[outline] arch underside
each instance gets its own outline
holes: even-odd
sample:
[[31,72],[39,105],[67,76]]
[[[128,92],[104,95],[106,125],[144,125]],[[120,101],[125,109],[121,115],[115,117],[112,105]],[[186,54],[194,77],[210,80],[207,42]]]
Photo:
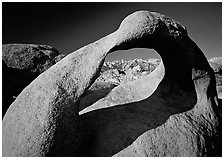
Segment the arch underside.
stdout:
[[[182,69],[175,66],[178,62],[172,63],[175,61],[165,61],[162,56],[162,61],[158,67],[151,73],[145,77],[142,78],[135,81],[120,85],[116,87],[105,97],[97,101],[80,112],[80,121],[82,126],[83,138],[83,149],[79,151],[79,156],[112,156],[116,154],[131,145],[143,134],[163,125],[168,120],[170,116],[190,110],[194,107],[197,102],[197,97],[193,81],[192,81],[191,76],[187,78],[182,79],[186,71],[180,70]],[[166,69],[166,67],[172,68],[174,69]]]
[[[146,37],[143,35],[138,36],[133,26],[121,25],[116,34],[120,35],[122,31],[126,32],[130,26],[134,30],[131,37],[119,36],[117,44],[110,50],[110,54],[117,50],[123,50],[134,48],[143,48],[154,49],[161,56],[162,61],[158,67],[150,74],[143,78],[127,84],[120,85],[112,90],[105,98],[101,99],[81,112],[80,120],[83,127],[84,136],[83,145],[90,145],[80,151],[80,156],[159,156],[165,153],[165,156],[182,156],[203,155],[196,151],[200,151],[199,145],[194,145],[195,140],[191,138],[192,144],[186,144],[186,141],[180,142],[176,135],[182,132],[177,129],[176,132],[172,132],[172,125],[175,129],[176,125],[172,122],[183,122],[180,116],[184,114],[190,114],[195,111],[195,107],[201,105],[202,101],[206,101],[206,97],[202,98],[202,94],[207,95],[206,91],[213,92],[214,90],[201,91],[201,88],[206,88],[209,84],[209,77],[202,79],[199,85],[193,80],[197,74],[193,72],[196,70],[205,75],[207,73],[212,74],[206,59],[203,54],[194,42],[186,35],[186,31],[184,27],[180,26],[174,29],[178,35],[170,33],[170,22],[167,27],[155,28],[151,35]],[[165,148],[170,144],[177,147],[182,144],[186,146],[184,150],[176,150],[180,148]],[[165,152],[161,152],[161,150],[155,151],[153,147],[161,146]],[[173,136],[177,137],[172,143],[163,143],[174,137]],[[146,148],[140,142],[148,141],[147,145],[152,145]],[[184,125],[193,131],[190,125]],[[176,121],[171,118],[174,116],[178,119]],[[154,136],[155,130],[158,136]],[[167,136],[160,134],[170,134]],[[191,151],[194,146],[195,151]],[[157,141],[154,140],[161,140],[161,143]],[[135,24],[139,27],[139,23]],[[177,23],[172,24],[177,26]]]

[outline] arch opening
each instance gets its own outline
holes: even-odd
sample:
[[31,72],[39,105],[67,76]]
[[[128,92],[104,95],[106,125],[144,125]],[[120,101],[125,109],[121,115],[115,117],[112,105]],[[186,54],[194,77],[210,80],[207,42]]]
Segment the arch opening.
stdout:
[[[58,113],[57,118],[55,118],[56,128],[52,133],[52,138],[57,140],[50,140],[46,149],[48,152],[49,145],[54,144],[51,151],[61,155],[92,156],[112,156],[128,147],[146,132],[152,135],[152,131],[159,127],[162,129],[161,134],[167,134],[166,127],[167,120],[169,120],[171,115],[181,113],[191,109],[195,106],[197,98],[195,88],[198,90],[197,94],[201,94],[205,102],[201,103],[202,108],[207,101],[206,90],[211,78],[202,71],[210,68],[201,69],[206,66],[206,61],[200,51],[185,34],[187,33],[183,27],[179,27],[179,24],[157,13],[149,13],[145,11],[141,11],[129,16],[123,21],[118,33],[106,38],[112,41],[109,45],[105,45],[108,41],[104,39],[79,50],[81,58],[77,59],[73,53],[63,61],[68,63],[51,68],[44,76],[40,76],[34,83],[20,98],[23,99],[29,96],[28,100],[21,100],[14,104],[14,108],[31,108],[27,101],[32,102],[34,108],[46,107],[49,108],[53,115]],[[103,100],[90,111],[81,115],[74,116],[73,108],[79,104],[79,100],[95,79],[96,75],[101,67],[105,56],[110,52],[120,49],[129,49],[134,47],[140,47],[153,48],[162,56],[165,67],[165,75],[163,64],[158,66],[153,72],[145,77],[152,76],[141,80],[137,80],[121,87],[116,87],[109,97]],[[4,127],[5,132],[19,132],[10,128],[21,128],[20,125],[32,125],[31,130],[27,132],[21,131],[24,135],[23,145],[15,145],[19,149],[17,152],[34,153],[30,155],[35,155],[33,149],[33,142],[37,146],[36,153],[42,153],[38,146],[42,144],[35,139],[42,137],[42,129],[37,129],[37,136],[30,136],[31,132],[35,132],[39,122],[32,124],[23,121],[27,121],[23,116],[36,117],[38,111],[33,110],[28,114],[24,111],[17,110],[15,115],[10,115],[20,117],[24,120],[3,120],[10,123],[12,127]],[[158,81],[157,75],[163,77],[155,91],[150,90],[149,86],[153,86],[152,80]],[[16,138],[12,143],[16,144],[18,135],[15,133],[2,138]],[[47,99],[42,102],[36,102],[32,99],[33,94],[40,99]],[[66,78],[50,78],[62,73],[66,74]],[[156,34],[159,28],[154,28],[156,33],[150,31],[150,27],[159,26],[160,33]],[[56,92],[53,97],[45,94],[46,89],[50,92]],[[58,98],[65,89],[68,95],[63,98]],[[71,103],[72,108],[64,105],[60,107],[59,103]],[[154,140],[166,142],[168,140],[158,137]],[[147,92],[154,92],[148,95],[146,99],[143,98]],[[25,150],[22,149],[27,144],[32,145]],[[41,87],[42,93],[34,93]],[[63,99],[52,102],[48,102],[52,99]],[[14,144],[7,151],[11,153]],[[78,83],[71,85],[72,79]],[[54,109],[59,106],[60,108],[57,113]],[[148,25],[148,22],[159,25]],[[60,83],[59,87],[55,87],[56,83]],[[140,33],[150,33],[150,36],[142,36],[149,35]],[[89,67],[86,67],[86,62],[89,62]],[[60,87],[63,80],[64,87]],[[61,120],[60,116],[64,116],[64,120]],[[65,66],[73,66],[72,72],[70,67]],[[162,146],[159,141],[157,146]],[[48,118],[48,112],[44,112]],[[49,119],[55,119],[51,115]],[[205,86],[202,82],[207,82]],[[39,84],[35,88],[35,83]],[[171,127],[176,125],[171,123]],[[77,66],[81,69],[76,70]],[[138,24],[142,24],[140,28]],[[139,98],[143,100],[135,100]],[[211,115],[208,119],[212,119]],[[50,136],[46,136],[48,140]],[[205,80],[200,77],[205,77]],[[176,134],[171,133],[171,136]],[[51,83],[50,87],[47,85]],[[15,127],[14,122],[17,124]],[[208,103],[208,106],[212,105]],[[22,124],[18,121],[22,121]],[[72,101],[74,99],[78,100]]]
[[122,59],[126,61],[136,59],[141,59],[145,60],[152,59],[161,59],[160,55],[153,49],[143,48],[131,48],[133,49],[125,50],[117,50],[112,53],[108,54],[105,59],[105,62],[110,62],[118,60],[122,60]]
[[[99,76],[85,93],[83,98],[81,100],[79,108],[80,111],[89,106],[93,104],[99,100],[106,97],[114,88],[120,85],[136,81],[147,76],[153,72],[158,66],[161,62],[161,58],[159,54],[155,50],[146,48],[134,48],[127,50],[118,50],[111,53],[106,56],[104,63],[100,71]],[[151,90],[155,90],[159,82],[154,83],[153,87],[154,88],[150,87]]]
[[[86,155],[91,156],[112,156],[119,153],[138,140],[139,137],[145,133],[155,129],[166,123],[170,116],[190,110],[195,106],[197,99],[193,81],[189,78],[180,80],[182,76],[177,77],[178,75],[178,71],[176,77],[172,76],[175,71],[173,62],[177,59],[171,60],[167,60],[163,66],[163,64],[167,57],[163,57],[164,60],[156,67],[156,69],[146,76],[136,80],[119,85],[111,91],[104,97],[95,102],[94,104],[80,112],[80,120],[83,127],[82,132],[86,132],[84,136],[91,136],[92,139],[84,140],[83,145],[89,145],[85,147],[87,151],[80,152],[80,156]],[[128,50],[118,51],[121,55],[122,52],[127,53],[134,50],[139,50],[137,49],[132,49]],[[115,51],[110,51],[111,55],[118,52]],[[92,134],[95,130],[99,133]],[[173,52],[178,52],[175,48]],[[93,139],[103,139],[98,141]],[[187,88],[190,90],[183,89],[181,88]],[[147,48],[146,51],[151,50]],[[165,74],[167,70],[168,74]],[[89,143],[93,143],[90,146]],[[161,55],[156,52],[159,56]]]

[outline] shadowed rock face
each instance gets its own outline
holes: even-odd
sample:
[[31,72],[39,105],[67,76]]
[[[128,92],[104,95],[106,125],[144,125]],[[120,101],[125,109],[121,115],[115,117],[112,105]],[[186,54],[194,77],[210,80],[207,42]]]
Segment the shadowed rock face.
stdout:
[[3,93],[2,112],[2,116],[4,116],[8,108],[23,89],[33,81],[38,75],[46,70],[53,65],[58,61],[66,55],[60,55],[58,51],[52,47],[45,45],[23,44],[6,44],[2,46],[2,66],[3,75],[2,73],[3,85]]
[[51,66],[57,62],[60,54],[59,53],[56,49],[50,46],[46,45],[25,44],[24,44],[6,44],[2,46],[2,60],[6,63],[7,67],[12,68],[29,71],[32,72],[41,73],[48,69]]
[[[219,148],[220,117],[217,111],[217,96],[214,73],[202,52],[197,46],[187,35],[186,28],[177,22],[159,13],[144,11],[139,11],[130,15],[123,20],[118,30],[111,34],[70,54],[39,76],[28,86],[22,92],[8,110],[3,120],[3,156],[119,156],[217,156],[221,152]],[[145,77],[125,85],[118,85],[103,101],[99,100],[94,107],[84,109],[82,115],[78,114],[79,101],[85,92],[89,88],[96,78],[107,54],[117,50],[139,47],[154,49],[159,53],[163,61],[153,72]]]

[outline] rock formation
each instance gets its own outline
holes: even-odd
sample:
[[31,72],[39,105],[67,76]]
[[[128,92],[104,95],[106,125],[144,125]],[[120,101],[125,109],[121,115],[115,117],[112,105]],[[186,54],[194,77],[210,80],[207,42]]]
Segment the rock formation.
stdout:
[[216,86],[218,94],[218,98],[222,99],[222,59],[220,58],[211,58],[210,60],[209,58],[209,63],[210,65],[213,69],[215,74],[216,80]]
[[[125,61],[123,60],[121,61],[105,62],[102,67],[99,76],[83,96],[80,101],[79,109],[80,111],[89,106],[93,104],[102,98],[106,97],[107,94],[111,92],[111,90],[121,84],[136,80],[145,76],[152,72],[160,62],[160,59],[149,59],[148,61],[140,59],[133,59],[135,60]],[[137,71],[136,68],[140,68]]]
[[117,86],[119,85],[112,83],[114,82],[106,82],[98,81],[96,80],[91,86],[88,90],[87,89],[83,95],[83,96],[80,100],[79,107],[79,111],[80,111],[89,106],[93,104],[97,101],[100,100],[100,99],[105,97],[111,90]]
[[10,105],[24,88],[34,80],[38,75],[46,70],[66,55],[60,55],[58,51],[52,47],[45,45],[23,44],[6,44],[2,46],[2,68],[3,74],[2,78],[3,82],[3,97],[2,110],[3,116]]
[[[102,68],[101,69],[100,75],[93,84],[87,91],[87,92],[81,100],[79,106],[80,110],[82,110],[87,107],[91,105],[91,109],[94,105],[98,105],[101,101],[105,100],[106,96],[116,87],[121,84],[124,84],[128,82],[136,80],[145,76],[152,72],[158,65],[159,64],[161,60],[159,59],[150,59],[146,60],[138,59],[133,59],[135,60],[124,61],[126,60],[119,61],[105,62]],[[215,74],[216,80],[216,86],[219,100],[217,100],[221,103],[219,104],[221,107],[222,89],[222,69],[221,58],[213,58],[209,60],[208,61],[213,70]],[[138,68],[137,72],[133,69]],[[83,112],[84,111],[80,112],[82,114]],[[96,101],[101,100],[98,102]],[[127,67],[130,66],[132,67]]]
[[2,59],[6,64],[9,68],[13,68],[23,70],[28,70],[32,72],[42,73],[54,64],[57,63],[54,61],[59,61],[62,55],[59,54],[58,50],[50,46],[46,45],[25,44],[24,44],[4,44],[6,45],[2,45]]
[[[3,156],[128,156],[220,156],[221,117],[218,111],[214,72],[202,52],[193,41],[189,38],[185,27],[168,17],[155,12],[139,11],[130,15],[123,20],[118,30],[101,39],[70,54],[39,76],[28,86],[23,90],[8,110],[3,120],[2,137]],[[80,100],[99,74],[102,65],[107,54],[117,50],[128,49],[132,48],[145,48],[154,49],[160,54],[162,61],[158,67],[150,74],[140,79],[125,85],[119,85],[96,107],[86,108],[82,115],[78,113]]]

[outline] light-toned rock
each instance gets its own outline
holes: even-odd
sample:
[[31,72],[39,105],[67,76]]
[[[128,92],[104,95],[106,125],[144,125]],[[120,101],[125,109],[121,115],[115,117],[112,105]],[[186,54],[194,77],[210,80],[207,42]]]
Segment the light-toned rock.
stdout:
[[117,86],[117,85],[111,82],[104,82],[96,80],[87,91],[86,90],[83,96],[80,100],[79,107],[79,111],[80,111],[87,107],[91,105],[100,99],[106,96],[113,88]]
[[94,81],[99,71],[105,57],[111,48],[115,45],[113,36],[115,34],[111,34],[68,55],[56,64],[40,75],[29,85],[24,89],[12,104],[4,116],[2,129],[3,137],[2,145],[3,149],[3,156],[74,156],[79,151],[79,146],[73,146],[78,145],[80,136],[78,129],[78,109],[79,101],[85,90],[89,88]]
[[[80,112],[82,121],[84,124],[87,132],[91,132],[98,131],[87,141],[93,144],[88,148],[89,156],[188,156],[221,156],[221,142],[219,142],[221,134],[219,110],[217,104],[217,95],[215,87],[214,74],[205,57],[201,51],[197,46],[187,35],[186,28],[169,18],[159,14],[143,12],[138,12],[129,16],[122,22],[126,29],[119,29],[134,37],[135,44],[132,44],[130,38],[127,45],[124,44],[117,47],[117,49],[128,48],[128,44],[137,47],[142,47],[153,48],[161,55],[163,62],[153,72],[146,76],[133,82],[122,84],[113,89],[108,95]],[[151,33],[149,37],[140,38],[144,29]],[[164,71],[163,63],[165,67],[165,73]]]
[[[118,30],[111,34],[70,54],[34,80],[18,97],[8,110],[3,120],[3,156],[128,156],[220,156],[220,124],[221,118],[218,112],[214,73],[202,52],[193,41],[189,38],[185,27],[170,18],[155,12],[139,11],[130,15],[123,20]],[[78,115],[79,100],[97,77],[106,55],[116,50],[136,48],[154,48],[160,55],[163,61],[152,73],[136,81],[120,85],[113,89],[106,97],[83,110],[82,115]]]

